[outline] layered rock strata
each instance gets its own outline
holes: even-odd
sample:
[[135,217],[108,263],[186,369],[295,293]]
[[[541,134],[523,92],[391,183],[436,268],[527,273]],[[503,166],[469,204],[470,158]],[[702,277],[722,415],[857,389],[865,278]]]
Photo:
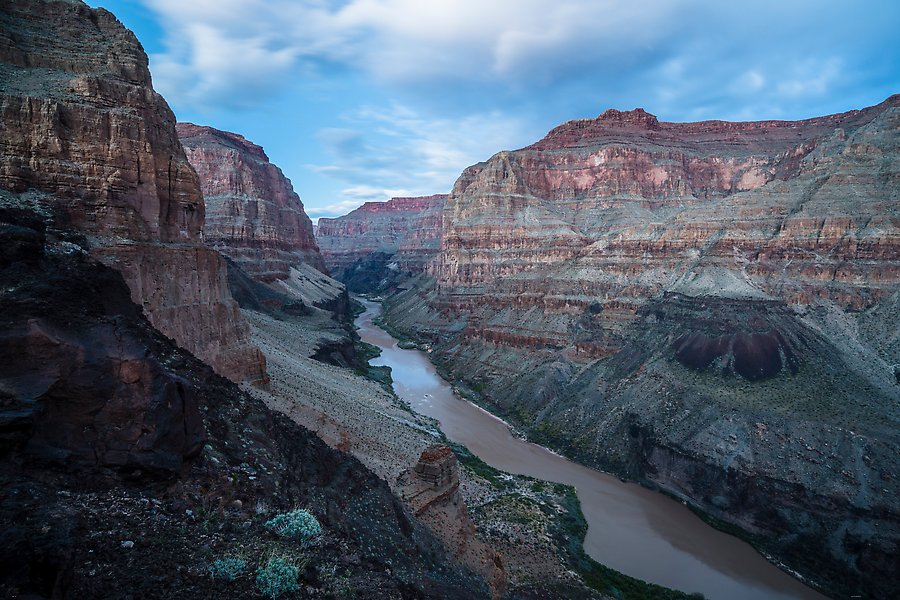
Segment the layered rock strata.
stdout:
[[[640,109],[627,113],[609,111],[597,119],[566,123],[532,146],[496,156],[463,172],[447,204],[437,276],[441,288],[471,287],[570,260],[576,261],[558,271],[583,271],[560,282],[560,297],[604,297],[604,303],[626,302],[659,293],[678,284],[681,277],[720,267],[738,274],[758,290],[792,303],[810,304],[815,299],[831,300],[845,308],[862,309],[889,294],[900,279],[897,261],[898,235],[896,149],[898,95],[873,108],[805,121],[738,123],[662,123]],[[732,282],[714,282],[726,289]]]
[[413,510],[415,515],[421,519],[440,537],[458,560],[483,576],[490,583],[493,599],[503,597],[508,585],[508,577],[503,564],[502,556],[476,536],[476,527],[468,511],[467,504],[460,491],[459,463],[451,448],[443,444],[432,444],[422,451],[418,460],[412,468],[405,471],[398,477],[397,486],[400,494]]
[[261,281],[268,282],[287,279],[291,267],[306,264],[324,272],[325,266],[316,244],[311,221],[304,211],[302,202],[281,170],[270,162],[262,148],[239,135],[189,123],[178,123],[176,129],[189,161],[198,174],[205,203],[206,219],[203,229],[204,242],[235,261],[242,269]]
[[567,122],[527,149],[501,153],[463,172],[444,208],[441,249],[429,271],[435,276],[392,298],[385,316],[390,325],[431,344],[435,361],[535,437],[588,464],[613,470],[680,496],[714,517],[749,532],[766,552],[840,594],[862,591],[876,597],[896,593],[897,567],[888,560],[900,543],[900,489],[892,455],[900,445],[897,406],[900,396],[892,366],[900,363],[896,324],[900,284],[900,95],[874,107],[803,121],[664,123],[644,111],[608,111],[596,119]]
[[316,235],[325,263],[335,277],[348,284],[352,291],[365,291],[375,287],[384,288],[401,279],[424,272],[440,248],[441,230],[441,214],[448,195],[435,195],[426,197],[394,198],[386,202],[368,202],[347,215],[333,219],[323,218],[319,219]]
[[0,145],[0,187],[20,196],[26,204],[36,202],[46,209],[56,228],[81,232],[77,242],[90,249],[93,255],[124,274],[134,300],[157,328],[233,380],[259,381],[265,379],[264,357],[249,341],[249,331],[228,291],[225,267],[220,255],[202,244],[204,206],[197,176],[187,160],[175,132],[175,118],[163,99],[152,88],[146,55],[132,33],[105,10],[93,10],[80,2],[35,0],[24,2],[4,2],[0,20],[0,123],[3,141]]

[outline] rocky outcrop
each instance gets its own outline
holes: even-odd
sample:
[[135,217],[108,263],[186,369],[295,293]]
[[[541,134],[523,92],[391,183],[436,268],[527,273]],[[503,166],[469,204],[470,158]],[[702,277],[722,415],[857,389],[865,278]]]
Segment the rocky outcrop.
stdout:
[[27,454],[35,459],[75,469],[104,468],[178,474],[198,456],[206,435],[197,405],[197,390],[167,365],[173,358],[161,350],[161,337],[141,314],[119,274],[63,242],[46,240],[43,220],[28,211],[0,209],[0,283],[5,291],[0,298],[0,396],[4,397],[0,418],[4,448],[24,443]]
[[418,461],[398,477],[398,492],[413,510],[415,515],[420,518],[441,538],[457,560],[483,576],[490,585],[493,599],[502,597],[508,585],[507,574],[504,569],[502,556],[476,536],[476,527],[469,514],[466,503],[460,493],[459,463],[452,449],[444,444],[433,444],[422,451]]
[[227,289],[225,266],[219,254],[201,244],[205,208],[196,174],[188,162],[174,130],[175,118],[163,99],[152,90],[146,55],[134,36],[109,13],[72,1],[30,0],[26,2],[4,2],[0,22],[0,120],[3,130],[0,152],[0,187],[20,196],[20,204],[40,204],[57,229],[81,232],[78,242],[100,260],[124,273],[134,301],[141,305],[153,325],[231,379],[257,381],[265,379],[264,357],[249,341],[249,331]]
[[291,266],[306,264],[324,272],[325,266],[316,244],[311,222],[304,210],[302,202],[281,170],[270,162],[262,148],[239,135],[189,123],[178,123],[176,129],[189,161],[198,174],[206,208],[206,219],[203,229],[204,241],[233,260],[244,270],[261,281],[268,282],[287,279]]
[[434,444],[423,450],[418,461],[411,469],[400,475],[399,482],[402,497],[408,502],[417,515],[421,515],[433,504],[445,501],[455,495],[459,487],[459,471],[458,462],[454,453],[448,446],[441,444]]
[[[319,565],[333,565],[340,578],[303,574],[303,584],[317,596],[333,596],[350,586],[360,598],[402,597],[467,598],[488,595],[483,580],[458,566],[439,541],[392,493],[388,485],[353,458],[329,448],[313,433],[272,412],[158,332],[141,313],[120,273],[96,261],[52,230],[45,230],[43,217],[29,211],[0,209],[0,499],[0,594],[4,597],[104,598],[129,596],[203,598],[223,595],[249,597],[257,592],[252,572],[274,554],[291,557],[297,541],[276,539],[263,525],[268,518],[307,505],[324,528],[323,541],[303,551],[308,560]],[[209,576],[213,561],[233,555],[239,548],[246,572],[231,582]]]
[[900,363],[895,326],[900,288],[900,96],[893,96],[875,107],[804,121],[664,123],[644,111],[608,111],[598,118],[564,124],[530,147],[500,154],[463,172],[444,208],[441,248],[429,273],[388,301],[385,318],[394,328],[431,345],[433,358],[452,376],[537,439],[583,461],[663,489],[745,532],[770,555],[839,594],[894,595],[897,567],[884,560],[900,546],[900,492],[891,456],[900,445],[896,407],[900,394],[892,366]]
[[458,462],[453,452],[448,446],[439,444],[428,447],[422,452],[419,460],[413,469],[417,479],[434,487],[443,487],[452,486],[454,480],[458,483]]
[[359,292],[390,288],[402,279],[425,272],[440,247],[441,231],[441,214],[448,195],[434,195],[425,197],[393,198],[386,202],[369,202],[345,216],[332,219],[324,218],[319,219],[316,236],[326,264],[334,276],[348,285],[351,290]]

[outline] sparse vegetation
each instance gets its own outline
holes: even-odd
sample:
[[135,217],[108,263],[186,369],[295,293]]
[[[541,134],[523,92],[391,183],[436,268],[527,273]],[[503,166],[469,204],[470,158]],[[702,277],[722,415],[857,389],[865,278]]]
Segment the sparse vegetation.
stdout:
[[300,569],[291,558],[280,556],[271,556],[256,570],[256,582],[258,591],[264,596],[273,600],[285,594],[299,590],[299,577]]
[[304,509],[297,509],[290,512],[277,515],[272,519],[266,522],[265,526],[276,534],[281,537],[298,539],[302,542],[307,542],[311,541],[316,537],[321,534],[322,530],[321,526],[317,519],[308,511]]
[[243,573],[247,565],[246,561],[242,558],[235,556],[226,556],[215,560],[209,565],[208,569],[212,578],[227,581],[233,581]]

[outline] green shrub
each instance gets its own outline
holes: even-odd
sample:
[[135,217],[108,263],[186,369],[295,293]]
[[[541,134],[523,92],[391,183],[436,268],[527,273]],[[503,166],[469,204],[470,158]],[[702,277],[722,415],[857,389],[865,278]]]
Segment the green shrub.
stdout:
[[280,514],[265,523],[265,526],[281,537],[299,539],[302,541],[307,541],[315,537],[321,533],[322,529],[317,519],[308,511],[304,509],[299,509],[286,513]]
[[298,578],[299,574],[299,568],[287,559],[275,556],[270,558],[256,570],[256,582],[259,592],[264,596],[273,600],[284,594],[299,590]]
[[221,579],[227,581],[232,581],[241,575],[246,567],[246,561],[238,557],[232,556],[226,556],[222,558],[214,560],[208,567],[210,574],[213,579]]

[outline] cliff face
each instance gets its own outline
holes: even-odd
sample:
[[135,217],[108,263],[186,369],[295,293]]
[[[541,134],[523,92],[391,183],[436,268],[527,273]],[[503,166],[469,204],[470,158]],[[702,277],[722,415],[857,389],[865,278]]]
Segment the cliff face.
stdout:
[[287,279],[291,266],[307,264],[321,271],[326,269],[317,246],[311,223],[297,194],[279,168],[271,163],[262,148],[239,135],[187,123],[178,123],[176,129],[189,161],[198,174],[205,203],[206,219],[203,229],[204,241],[238,263],[247,272],[261,281],[268,282]]
[[319,218],[316,236],[326,264],[334,276],[347,284],[353,291],[365,291],[379,287],[386,287],[399,278],[425,272],[440,248],[442,222],[440,217],[448,195],[435,195],[426,197],[394,198],[386,202],[369,202],[345,216],[333,219]]
[[627,113],[609,111],[596,120],[568,122],[531,147],[501,154],[462,173],[447,204],[438,273],[441,288],[468,287],[573,259],[576,268],[592,271],[580,279],[591,288],[584,294],[628,302],[669,289],[685,274],[717,266],[738,273],[759,290],[790,302],[808,304],[817,298],[831,300],[846,308],[863,309],[886,295],[900,280],[896,259],[898,239],[896,168],[898,96],[874,108],[800,122],[706,123],[662,123],[640,109]]
[[18,204],[40,206],[57,229],[81,232],[75,242],[90,248],[93,255],[124,274],[134,301],[143,307],[152,324],[226,376],[236,380],[264,380],[264,357],[249,341],[249,331],[227,289],[226,272],[221,255],[203,246],[200,235],[204,222],[204,205],[197,177],[186,158],[174,130],[175,118],[162,97],[153,91],[145,53],[135,38],[108,11],[91,9],[79,2],[33,0],[25,2],[4,2],[0,22],[0,124],[3,140],[0,149],[0,187],[18,196]]
[[[45,226],[43,217],[27,210],[0,208],[0,457],[0,531],[0,594],[4,597],[102,598],[127,596],[201,598],[228,596],[249,597],[257,593],[254,578],[246,575],[229,582],[208,575],[212,562],[239,550],[250,574],[274,554],[292,556],[297,540],[275,538],[264,526],[266,520],[298,506],[309,506],[324,529],[323,542],[304,550],[305,558],[316,565],[338,565],[344,588],[353,585],[361,598],[414,597],[468,598],[487,595],[486,582],[458,565],[439,540],[393,495],[388,485],[353,458],[327,447],[315,434],[266,408],[159,333],[142,315],[120,273],[101,264]],[[341,595],[341,580],[304,576],[302,583],[318,597]]]
[[900,545],[900,491],[893,453],[900,446],[895,365],[900,364],[896,319],[900,317],[900,96],[894,96],[875,107],[806,121],[742,123],[663,123],[644,111],[608,111],[596,119],[566,123],[532,146],[498,155],[463,172],[444,208],[441,246],[428,279],[390,299],[385,317],[390,324],[432,344],[434,359],[536,438],[582,461],[655,485],[756,536],[755,542],[791,567],[841,593],[863,590],[875,597],[893,594],[897,567],[888,560]]
[[[643,111],[608,112],[596,120],[571,122],[554,130],[543,140],[518,152],[502,153],[463,172],[445,208],[442,246],[435,269],[442,303],[465,312],[470,301],[494,309],[478,316],[481,334],[489,340],[520,346],[573,346],[578,352],[601,358],[622,348],[622,332],[647,300],[668,291],[699,295],[777,299],[789,304],[833,303],[842,310],[864,311],[890,296],[900,283],[900,211],[898,207],[897,128],[900,121],[900,97],[896,96],[873,108],[800,122],[723,123],[661,123]],[[584,311],[591,311],[592,336],[581,335],[570,325]],[[532,308],[541,318],[523,317]]]
[[170,367],[178,361],[162,336],[151,327],[132,300],[120,274],[58,240],[47,240],[43,220],[32,212],[0,208],[0,281],[6,291],[0,298],[0,397],[4,397],[0,420],[3,424],[3,451],[22,444],[27,456],[45,463],[65,464],[70,469],[106,468],[127,471],[142,470],[157,474],[177,475],[198,456],[206,437],[197,402],[198,391]]

